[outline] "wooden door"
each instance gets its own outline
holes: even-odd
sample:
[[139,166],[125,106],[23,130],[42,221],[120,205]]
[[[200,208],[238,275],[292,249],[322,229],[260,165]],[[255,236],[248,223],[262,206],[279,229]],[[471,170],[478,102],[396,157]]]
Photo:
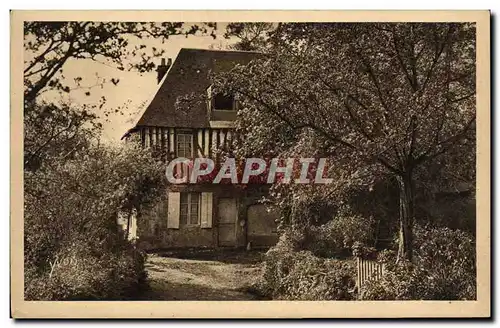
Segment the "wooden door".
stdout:
[[275,245],[278,239],[277,232],[277,225],[276,221],[279,217],[279,213],[276,211],[268,211],[266,205],[262,204],[255,204],[248,207],[247,212],[247,220],[248,224],[247,229],[247,241],[252,243],[252,247],[259,246],[270,246]]
[[219,246],[236,246],[236,226],[238,214],[237,207],[236,198],[219,198],[218,203],[218,242]]

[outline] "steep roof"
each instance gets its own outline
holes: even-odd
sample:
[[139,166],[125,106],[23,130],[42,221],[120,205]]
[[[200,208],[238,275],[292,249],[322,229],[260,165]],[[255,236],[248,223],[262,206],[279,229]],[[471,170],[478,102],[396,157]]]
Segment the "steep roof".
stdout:
[[134,127],[146,126],[200,128],[209,127],[207,107],[205,102],[193,102],[189,109],[184,111],[176,110],[175,105],[178,98],[192,93],[203,96],[210,84],[209,77],[209,72],[218,72],[230,70],[237,64],[246,64],[257,57],[260,53],[252,52],[211,50],[182,48],[172,65],[160,83],[158,90]]

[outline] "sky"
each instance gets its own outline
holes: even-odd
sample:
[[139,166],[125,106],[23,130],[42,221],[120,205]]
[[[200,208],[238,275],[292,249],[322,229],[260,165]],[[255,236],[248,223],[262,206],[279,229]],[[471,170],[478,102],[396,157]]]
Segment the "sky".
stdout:
[[[136,71],[121,71],[113,67],[87,59],[70,59],[63,68],[64,81],[72,81],[77,77],[82,77],[81,88],[73,90],[66,94],[62,94],[54,92],[46,92],[42,97],[48,101],[63,102],[80,105],[87,104],[98,104],[102,96],[106,97],[106,103],[98,113],[103,117],[99,120],[103,125],[103,142],[112,143],[119,142],[121,137],[137,120],[143,106],[154,94],[157,88],[157,75],[155,71],[140,73]],[[216,40],[210,36],[172,36],[163,43],[159,40],[152,39],[140,42],[165,50],[163,57],[175,59],[181,48],[222,49],[237,41],[233,39],[225,39],[222,35],[225,30],[225,24],[218,23],[217,36]],[[120,79],[116,86],[111,83],[106,83],[101,87],[96,85],[103,79],[110,80],[111,78]],[[124,116],[113,111],[120,106],[123,110]],[[104,112],[112,112],[108,117],[104,117]],[[156,58],[154,63],[159,64],[161,58]],[[90,96],[85,95],[86,91],[90,91]]]

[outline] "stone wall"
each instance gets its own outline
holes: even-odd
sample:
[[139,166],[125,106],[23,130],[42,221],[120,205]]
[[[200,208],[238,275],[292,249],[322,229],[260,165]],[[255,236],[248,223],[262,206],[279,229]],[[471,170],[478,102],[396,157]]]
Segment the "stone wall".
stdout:
[[[235,224],[236,234],[236,242],[235,247],[245,247],[250,240],[247,235],[247,231],[248,223],[247,218],[248,208],[257,203],[265,193],[266,189],[260,188],[244,189],[227,185],[202,185],[182,186],[178,185],[171,188],[170,191],[213,192],[213,209],[212,228],[202,228],[199,226],[180,226],[179,229],[167,229],[167,197],[168,193],[152,208],[138,215],[137,225],[138,245],[143,249],[148,250],[165,248],[202,247],[213,248],[218,247],[218,241],[217,220],[218,216],[217,209],[218,199],[222,197],[237,198],[238,217]],[[276,240],[274,231],[269,231],[269,238],[253,238],[252,242],[252,246],[259,246],[259,240],[262,240],[263,246],[268,246],[274,244]],[[266,237],[264,232],[259,235]]]

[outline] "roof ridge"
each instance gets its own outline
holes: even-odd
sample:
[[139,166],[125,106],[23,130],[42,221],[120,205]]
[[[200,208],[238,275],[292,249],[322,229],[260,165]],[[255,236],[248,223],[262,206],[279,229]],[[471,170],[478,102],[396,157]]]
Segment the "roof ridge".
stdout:
[[263,54],[262,52],[254,51],[235,50],[214,49],[195,48],[190,48],[182,47],[179,52],[180,52],[183,50],[191,50],[202,51],[217,52],[221,52],[240,53],[246,53],[259,54]]

